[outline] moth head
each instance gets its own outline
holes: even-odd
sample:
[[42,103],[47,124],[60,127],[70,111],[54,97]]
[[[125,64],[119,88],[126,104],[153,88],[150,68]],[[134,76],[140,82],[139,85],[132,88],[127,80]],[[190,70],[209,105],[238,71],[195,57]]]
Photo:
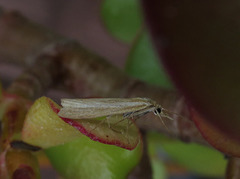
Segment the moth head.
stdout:
[[155,115],[160,115],[162,113],[162,109],[164,109],[159,105],[157,105],[154,111],[153,111]]

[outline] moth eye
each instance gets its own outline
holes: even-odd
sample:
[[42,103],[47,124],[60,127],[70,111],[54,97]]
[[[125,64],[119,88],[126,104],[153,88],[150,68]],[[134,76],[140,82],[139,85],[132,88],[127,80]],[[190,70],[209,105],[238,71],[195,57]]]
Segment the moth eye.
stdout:
[[157,115],[157,114],[161,114],[162,110],[160,107],[158,109],[157,107],[155,111],[154,109],[154,114]]

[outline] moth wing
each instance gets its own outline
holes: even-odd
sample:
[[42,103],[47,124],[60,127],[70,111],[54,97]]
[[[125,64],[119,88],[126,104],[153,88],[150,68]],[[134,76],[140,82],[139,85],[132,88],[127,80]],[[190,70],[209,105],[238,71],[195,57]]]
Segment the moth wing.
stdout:
[[59,116],[67,118],[75,119],[92,118],[105,116],[117,114],[122,114],[137,111],[144,109],[145,109],[150,105],[148,101],[143,99],[146,99],[144,98],[91,98],[89,99],[63,99],[62,98],[61,103],[63,107],[58,114]]
[[61,99],[61,105],[64,107],[77,107],[81,108],[94,107],[98,106],[100,109],[100,107],[105,108],[105,107],[112,108],[124,106],[129,107],[133,106],[136,107],[148,106],[152,104],[149,99],[145,98],[88,98],[86,99]]
[[65,118],[76,119],[87,119],[99,117],[112,115],[116,114],[120,114],[123,112],[119,112],[119,109],[115,108],[111,108],[111,110],[108,108],[95,108],[97,107],[91,108],[68,108],[65,107],[61,108],[58,114],[60,116]]

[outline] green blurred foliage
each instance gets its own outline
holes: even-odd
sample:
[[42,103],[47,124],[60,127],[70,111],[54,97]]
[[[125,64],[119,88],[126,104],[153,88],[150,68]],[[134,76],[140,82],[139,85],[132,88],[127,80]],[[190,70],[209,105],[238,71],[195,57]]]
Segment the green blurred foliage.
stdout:
[[79,178],[96,179],[104,179],[108,178],[115,179],[120,179],[125,178],[128,174],[138,163],[142,155],[142,143],[138,144],[138,145],[135,149],[131,151],[117,147],[112,145],[108,145],[97,142],[90,140],[88,137],[84,136],[74,141],[60,146],[53,147],[45,150],[46,153],[54,167],[57,169],[64,178],[75,179]]
[[153,157],[151,157],[151,164],[153,172],[153,179],[167,179],[167,175],[165,167],[163,162],[157,158]]
[[168,88],[173,88],[173,86],[165,72],[161,63],[160,63],[157,55],[150,40],[150,38],[147,32],[142,32],[138,37],[132,47],[127,60],[125,69],[128,74],[143,81],[156,85]]
[[137,78],[149,83],[169,88],[173,87],[162,66],[158,59],[157,55],[153,47],[149,36],[147,32],[141,27],[142,21],[142,17],[140,9],[140,5],[138,0],[105,0],[103,2],[101,14],[105,25],[107,29],[112,35],[118,39],[131,43],[132,47],[127,60],[126,65],[126,72],[130,75]]
[[104,23],[111,34],[115,37],[125,42],[130,43],[132,42],[140,28],[142,24],[142,18],[140,8],[140,4],[139,6],[138,0],[104,0],[102,6],[101,13]]
[[227,165],[227,160],[225,159],[223,154],[211,148],[196,144],[192,143],[187,144],[176,140],[170,139],[162,135],[155,133],[149,133],[148,138],[151,148],[155,148],[156,151],[160,149],[161,150],[163,149],[170,157],[170,158],[178,164],[186,168],[191,172],[199,175],[211,177],[223,177],[225,173],[226,163]]
[[167,178],[167,174],[165,166],[163,160],[162,162],[158,155],[158,148],[156,144],[159,144],[159,142],[156,143],[156,140],[153,140],[156,138],[154,138],[149,135],[147,135],[148,154],[149,154],[151,161],[152,168],[153,172],[153,179],[165,179]]

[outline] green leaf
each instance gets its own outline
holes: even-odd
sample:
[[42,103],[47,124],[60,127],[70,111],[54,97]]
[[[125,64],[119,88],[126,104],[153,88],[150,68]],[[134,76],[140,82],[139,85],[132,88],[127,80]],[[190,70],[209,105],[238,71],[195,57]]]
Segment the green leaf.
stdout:
[[148,139],[155,141],[155,147],[159,149],[159,148],[163,148],[168,154],[172,159],[174,161],[180,165],[185,167],[190,171],[199,175],[202,175],[212,177],[220,177],[224,176],[226,166],[227,162],[224,158],[223,154],[211,148],[192,143],[188,144],[174,140],[172,140],[168,138],[161,135],[154,133],[150,133]]
[[101,11],[102,18],[107,28],[113,36],[125,42],[132,42],[140,28],[142,23],[142,19],[138,0],[105,0],[103,3]]
[[128,74],[134,77],[154,85],[160,85],[168,88],[172,88],[172,85],[164,70],[162,66],[159,62],[158,57],[156,53],[153,48],[152,44],[148,35],[145,31],[144,33],[143,33],[139,36],[132,48],[127,61],[126,63],[126,67],[125,69]]
[[44,148],[46,148],[62,144],[83,136],[80,132],[68,124],[63,121],[56,113],[52,108],[50,102],[57,108],[60,108],[60,106],[47,97],[42,97],[38,99],[37,99],[31,107],[28,112],[25,119],[22,131],[22,140],[27,143]]
[[153,172],[153,179],[166,179],[167,177],[167,173],[163,162],[160,160],[156,158],[151,158],[151,164]]
[[[147,137],[148,153],[151,160],[151,164],[153,173],[153,179],[166,179],[167,177],[167,172],[164,163],[158,156],[158,151],[156,145],[156,141],[150,136],[152,135],[148,135]],[[159,142],[158,143],[159,145]]]
[[[82,133],[95,141],[101,142],[107,144],[118,146],[127,149],[131,150],[135,148],[141,139],[141,136],[138,128],[134,123],[127,128],[128,124],[128,119],[121,122],[122,118],[122,115],[116,115],[108,117],[107,121],[105,117],[90,119],[74,119],[62,118],[57,115],[61,107],[49,98],[45,97],[42,97],[37,100],[34,103],[31,107],[26,116],[22,131],[22,140],[30,144],[45,148],[51,147],[72,141],[72,140],[83,136]],[[114,126],[115,131],[109,127],[109,125]],[[98,124],[102,121],[101,125]],[[0,109],[0,115],[1,113],[1,107]]]
[[[33,145],[39,146],[50,149],[46,151],[54,167],[66,178],[89,178],[87,179],[96,178],[125,178],[128,174],[138,163],[142,154],[142,143],[140,139],[140,135],[136,126],[132,125],[129,129],[129,135],[125,137],[122,133],[112,132],[112,130],[108,133],[109,127],[104,127],[107,125],[102,125],[100,126],[90,134],[94,135],[94,139],[92,140],[87,137],[81,133],[83,128],[87,131],[91,130],[100,123],[99,121],[81,120],[79,119],[73,120],[65,118],[60,118],[57,114],[60,107],[50,99],[46,97],[41,97],[32,105],[27,115],[22,132],[22,140]],[[125,126],[118,125],[116,126],[119,130],[127,125],[124,123],[121,124]],[[134,149],[130,151],[119,147]],[[65,143],[66,144],[56,147],[52,147],[61,144]],[[107,143],[112,145],[107,145],[99,142]],[[119,120],[115,115],[115,120]],[[121,147],[112,146],[114,145],[117,145]]]
[[131,151],[114,146],[104,144],[97,142],[91,140],[85,136],[84,136],[74,141],[60,146],[50,148],[45,151],[50,160],[53,165],[62,176],[66,178],[83,179],[81,178],[94,179],[104,179],[108,178],[115,179],[119,179],[126,178],[128,174],[138,163],[141,157],[142,153],[142,143],[138,145],[135,149]]

